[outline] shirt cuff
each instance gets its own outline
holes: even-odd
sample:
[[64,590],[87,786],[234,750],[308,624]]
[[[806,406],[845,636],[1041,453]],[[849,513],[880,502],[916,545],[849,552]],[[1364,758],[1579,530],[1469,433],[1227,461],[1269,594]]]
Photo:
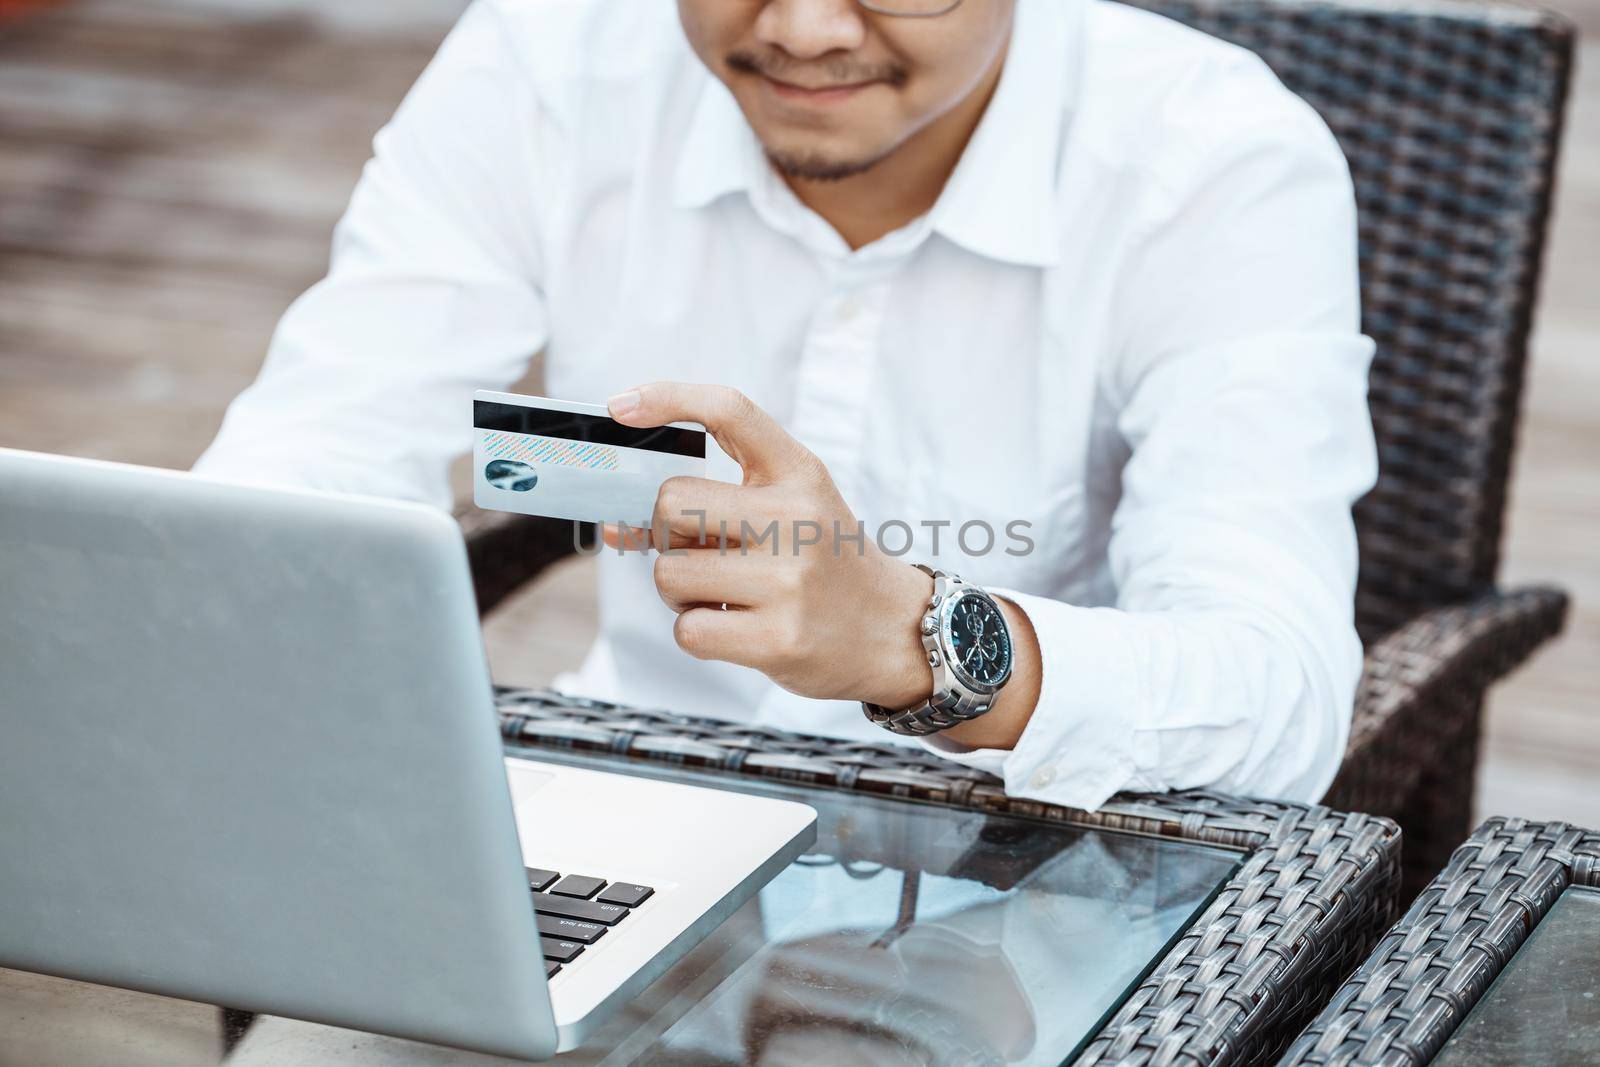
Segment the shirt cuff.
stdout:
[[1039,701],[1014,750],[970,748],[939,734],[918,738],[927,749],[948,760],[995,774],[1003,780],[1006,795],[1094,811],[1118,791],[1141,785],[1142,771],[1153,765],[1153,753],[1139,751],[1155,739],[1136,730],[1139,696],[1130,634],[1124,614],[1112,608],[1084,608],[1033,595],[992,588],[989,592],[1012,603],[1030,619],[1041,653],[1041,680]]

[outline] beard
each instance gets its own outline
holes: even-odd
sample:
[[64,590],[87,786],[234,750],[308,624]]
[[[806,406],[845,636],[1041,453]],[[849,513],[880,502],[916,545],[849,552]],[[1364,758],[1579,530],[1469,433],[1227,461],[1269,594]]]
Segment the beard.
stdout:
[[765,153],[770,163],[786,177],[797,180],[815,182],[837,182],[866,172],[882,161],[883,155],[861,160],[842,160],[813,153],[793,152],[765,149]]

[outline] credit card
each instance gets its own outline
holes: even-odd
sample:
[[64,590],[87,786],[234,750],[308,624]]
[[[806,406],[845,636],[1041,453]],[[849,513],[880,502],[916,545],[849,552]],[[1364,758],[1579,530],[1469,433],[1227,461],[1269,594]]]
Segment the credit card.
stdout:
[[683,422],[645,429],[626,426],[611,418],[604,406],[492,391],[474,392],[474,501],[479,507],[529,515],[597,522],[625,522],[637,529],[648,525],[661,483],[673,476],[705,477],[706,433],[700,426]]

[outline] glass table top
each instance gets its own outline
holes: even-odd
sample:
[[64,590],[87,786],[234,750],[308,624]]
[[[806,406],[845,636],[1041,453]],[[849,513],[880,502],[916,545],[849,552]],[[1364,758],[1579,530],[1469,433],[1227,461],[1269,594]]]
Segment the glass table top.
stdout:
[[[818,843],[586,1044],[561,1059],[571,1063],[710,1064],[1059,1064],[1071,1058],[1233,872],[1242,854],[1178,841],[1080,829],[1015,818],[619,760],[562,756],[553,759],[802,800],[819,811]],[[553,760],[547,750],[510,750],[537,760]]]
[[[560,1063],[590,1065],[898,1065],[1060,1064],[1072,1058],[1237,868],[1243,853],[1167,839],[1084,829],[917,803],[709,773],[664,764],[515,748],[514,755],[802,800],[820,812],[817,844]],[[216,1010],[204,1005],[0,970],[0,1046],[27,1047],[32,1063],[110,1062],[195,1067],[216,1063]],[[486,1067],[514,1062],[286,1018],[260,1017],[227,1060],[228,1067],[418,1067]]]
[[1574,885],[1565,890],[1434,1060],[1445,1067],[1513,1062],[1524,1065],[1590,1065],[1600,1061],[1600,890]]

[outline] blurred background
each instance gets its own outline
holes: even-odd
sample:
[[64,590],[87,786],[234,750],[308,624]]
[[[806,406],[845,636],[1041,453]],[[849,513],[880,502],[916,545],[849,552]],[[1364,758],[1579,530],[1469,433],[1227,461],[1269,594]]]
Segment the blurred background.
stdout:
[[[208,444],[231,397],[253,379],[280,312],[325,269],[330,231],[369,152],[371,134],[384,122],[465,4],[456,0],[0,0],[0,445],[170,467],[186,468]],[[1600,528],[1600,0],[1552,0],[1584,33],[1569,114],[1516,465],[1503,581],[1554,581],[1573,592],[1575,607],[1567,633],[1492,697],[1479,811],[1600,824],[1600,560],[1594,544]],[[494,615],[487,628],[492,662],[500,682],[539,684],[578,660],[593,633],[592,572],[586,561],[570,561]]]

